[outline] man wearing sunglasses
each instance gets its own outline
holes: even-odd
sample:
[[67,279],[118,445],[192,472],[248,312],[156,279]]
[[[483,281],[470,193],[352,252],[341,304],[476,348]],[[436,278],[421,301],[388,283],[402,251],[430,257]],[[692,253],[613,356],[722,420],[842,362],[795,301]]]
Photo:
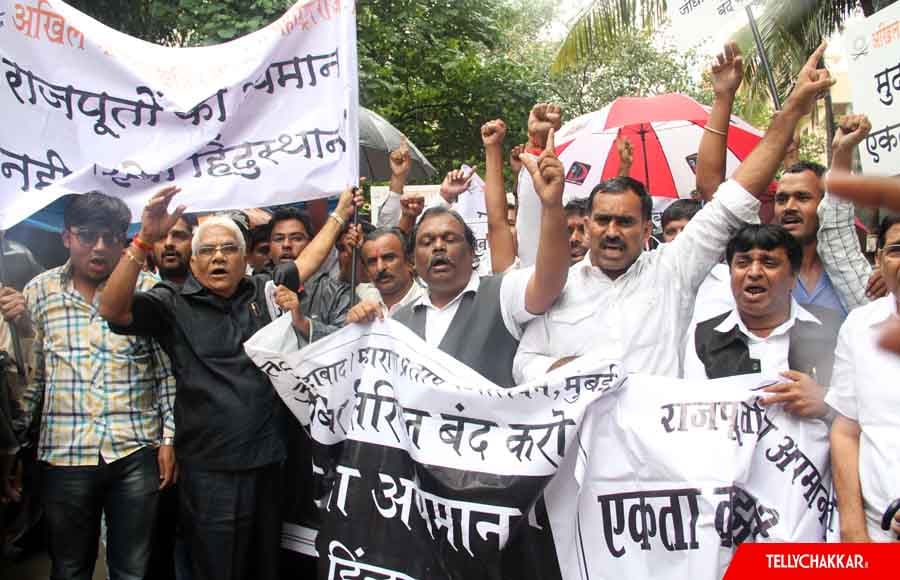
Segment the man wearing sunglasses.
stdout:
[[[110,579],[145,577],[160,490],[174,482],[174,383],[168,361],[157,343],[149,338],[114,335],[97,311],[109,276],[121,256],[131,213],[121,200],[96,192],[76,196],[65,209],[62,240],[70,255],[66,264],[39,275],[26,286],[23,294],[0,300],[4,317],[34,330],[35,375],[23,394],[23,416],[16,426],[17,433],[25,433],[35,414],[41,412],[38,455],[43,467],[41,492],[48,529],[53,578],[90,578],[97,556],[101,513],[105,513],[108,526],[107,563]],[[149,290],[157,280],[140,271],[134,280],[139,289]]]
[[354,201],[361,204],[362,197],[347,189],[321,231],[295,260],[278,265],[274,272],[246,277],[246,242],[235,222],[224,216],[211,217],[198,226],[192,240],[191,272],[183,286],[164,281],[150,290],[135,292],[135,282],[151,245],[163,239],[184,212],[184,205],[169,214],[168,205],[180,189],[168,186],[156,194],[144,209],[141,229],[111,275],[99,310],[115,332],[155,337],[170,355],[177,383],[176,412],[179,477],[179,520],[184,524],[194,577],[200,580],[211,578],[240,578],[277,579],[281,527],[281,465],[286,455],[283,407],[264,372],[256,367],[242,348],[245,341],[271,321],[265,288],[270,280],[278,284],[276,303],[291,313],[296,326],[300,307],[296,295],[304,282],[318,270],[352,212]]

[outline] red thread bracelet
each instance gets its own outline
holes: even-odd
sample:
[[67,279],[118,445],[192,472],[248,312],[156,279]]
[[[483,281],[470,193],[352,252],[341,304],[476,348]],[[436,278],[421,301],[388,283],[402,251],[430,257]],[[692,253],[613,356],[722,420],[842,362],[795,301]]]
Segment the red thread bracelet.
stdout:
[[145,252],[151,252],[153,247],[142,240],[138,236],[134,236],[132,240],[132,244],[134,245],[139,249]]

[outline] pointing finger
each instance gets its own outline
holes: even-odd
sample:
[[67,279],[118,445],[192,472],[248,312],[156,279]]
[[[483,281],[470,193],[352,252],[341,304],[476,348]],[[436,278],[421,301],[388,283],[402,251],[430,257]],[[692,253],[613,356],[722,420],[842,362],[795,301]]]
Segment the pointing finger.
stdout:
[[806,62],[806,66],[812,69],[818,69],[818,64],[822,58],[827,47],[827,42],[823,41],[812,54]]
[[548,131],[545,152],[545,153],[549,153],[555,156],[555,130],[552,128]]

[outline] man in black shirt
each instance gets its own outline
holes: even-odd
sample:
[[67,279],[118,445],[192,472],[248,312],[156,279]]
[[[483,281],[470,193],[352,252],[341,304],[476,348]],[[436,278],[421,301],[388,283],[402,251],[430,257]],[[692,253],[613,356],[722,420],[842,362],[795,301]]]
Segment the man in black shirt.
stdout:
[[191,275],[180,288],[165,281],[146,292],[134,292],[135,281],[145,258],[145,249],[162,238],[185,210],[181,205],[170,215],[167,208],[178,187],[168,187],[155,194],[143,211],[141,232],[126,251],[103,291],[100,312],[116,332],[155,337],[171,357],[177,382],[175,450],[181,468],[180,509],[186,526],[195,578],[206,579],[276,578],[280,532],[280,464],[285,458],[282,406],[266,376],[255,366],[243,350],[243,343],[270,321],[266,298],[266,283],[270,280],[295,292],[318,269],[353,210],[353,191],[343,193],[336,209],[317,236],[294,262],[280,264],[273,273],[245,277],[246,243],[240,231],[228,218],[210,218],[198,227],[192,242]]

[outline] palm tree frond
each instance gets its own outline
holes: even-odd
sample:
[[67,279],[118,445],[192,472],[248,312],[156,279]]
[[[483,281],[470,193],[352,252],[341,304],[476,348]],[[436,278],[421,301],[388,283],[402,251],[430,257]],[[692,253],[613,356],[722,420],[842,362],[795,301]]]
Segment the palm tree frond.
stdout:
[[595,0],[578,18],[561,46],[551,69],[552,73],[557,73],[582,61],[590,54],[612,44],[623,33],[630,30],[656,27],[666,19],[666,0]]

